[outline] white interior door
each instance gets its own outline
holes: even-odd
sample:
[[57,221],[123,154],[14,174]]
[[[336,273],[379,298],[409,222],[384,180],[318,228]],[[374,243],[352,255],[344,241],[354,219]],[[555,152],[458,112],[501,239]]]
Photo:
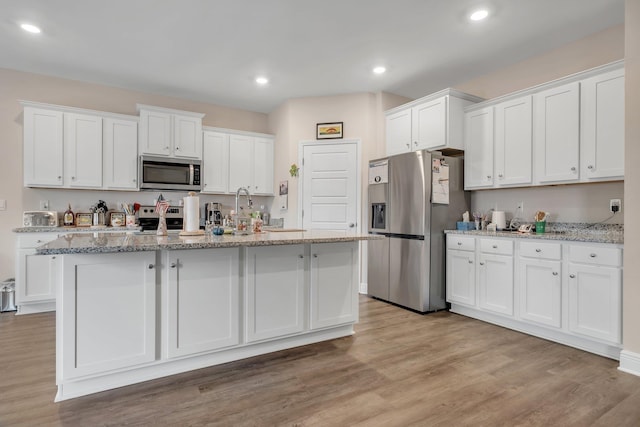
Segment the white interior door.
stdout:
[[356,233],[358,229],[359,172],[358,141],[343,141],[335,144],[327,143],[302,143],[302,170],[301,206],[302,228],[309,230],[327,230],[348,233]]

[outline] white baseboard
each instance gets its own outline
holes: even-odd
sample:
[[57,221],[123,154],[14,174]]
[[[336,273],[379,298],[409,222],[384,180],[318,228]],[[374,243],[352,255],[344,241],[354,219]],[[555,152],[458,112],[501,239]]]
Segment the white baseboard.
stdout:
[[359,293],[362,294],[367,294],[368,288],[367,283],[361,282],[359,286]]
[[622,350],[620,354],[620,364],[618,369],[624,372],[632,374],[640,377],[640,354],[636,353],[626,350]]

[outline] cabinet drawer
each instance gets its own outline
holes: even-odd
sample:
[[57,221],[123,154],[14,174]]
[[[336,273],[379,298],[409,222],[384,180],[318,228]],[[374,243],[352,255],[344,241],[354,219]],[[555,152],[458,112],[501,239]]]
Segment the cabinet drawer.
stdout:
[[480,248],[481,252],[486,253],[508,255],[513,255],[513,240],[484,239],[480,239]]
[[572,246],[569,247],[569,258],[570,262],[610,266],[622,266],[622,252],[620,248],[589,246]]
[[447,249],[453,249],[469,251],[475,251],[475,238],[471,237],[466,237],[454,235],[447,235]]
[[18,248],[34,248],[42,245],[54,240],[58,238],[58,233],[53,232],[51,233],[26,233],[18,237]]
[[524,257],[530,257],[544,259],[552,259],[557,260],[561,259],[561,244],[556,243],[540,242],[520,242],[520,255]]

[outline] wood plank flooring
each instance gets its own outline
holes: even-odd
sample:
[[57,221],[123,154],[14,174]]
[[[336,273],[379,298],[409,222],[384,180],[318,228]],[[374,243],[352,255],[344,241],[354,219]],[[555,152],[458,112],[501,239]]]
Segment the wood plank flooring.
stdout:
[[618,371],[615,361],[492,325],[446,312],[423,316],[361,295],[360,319],[355,336],[278,352],[53,404],[55,393],[55,317],[53,313],[19,316],[9,313],[0,313],[0,426],[118,426],[122,425],[215,426],[597,426],[640,426],[640,378]]

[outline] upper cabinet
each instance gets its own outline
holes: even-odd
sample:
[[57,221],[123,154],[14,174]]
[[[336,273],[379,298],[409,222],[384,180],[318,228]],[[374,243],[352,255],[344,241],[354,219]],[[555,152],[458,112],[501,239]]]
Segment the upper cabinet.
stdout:
[[203,193],[228,193],[235,194],[238,188],[243,187],[247,188],[252,195],[273,195],[274,189],[274,138],[270,135],[215,128],[206,128],[203,133]]
[[139,140],[139,153],[172,157],[178,157],[202,159],[202,118],[204,114],[196,113],[138,104],[137,108],[140,113]]
[[447,89],[395,108],[386,112],[386,139],[387,155],[391,155],[423,149],[456,149],[460,150],[464,149],[463,134],[463,126],[464,108],[483,99],[450,89]]
[[22,101],[24,112],[24,185],[30,187],[74,188],[89,189],[137,189],[135,178],[137,170],[137,118],[133,117],[83,109]]
[[[624,180],[624,75],[623,62],[619,61],[580,73],[546,84],[471,106],[465,109],[465,189],[492,188],[617,180]],[[493,139],[492,174],[488,165],[489,138]],[[492,131],[487,130],[488,122],[487,113],[488,109],[493,109]],[[479,131],[481,118],[483,129]]]

